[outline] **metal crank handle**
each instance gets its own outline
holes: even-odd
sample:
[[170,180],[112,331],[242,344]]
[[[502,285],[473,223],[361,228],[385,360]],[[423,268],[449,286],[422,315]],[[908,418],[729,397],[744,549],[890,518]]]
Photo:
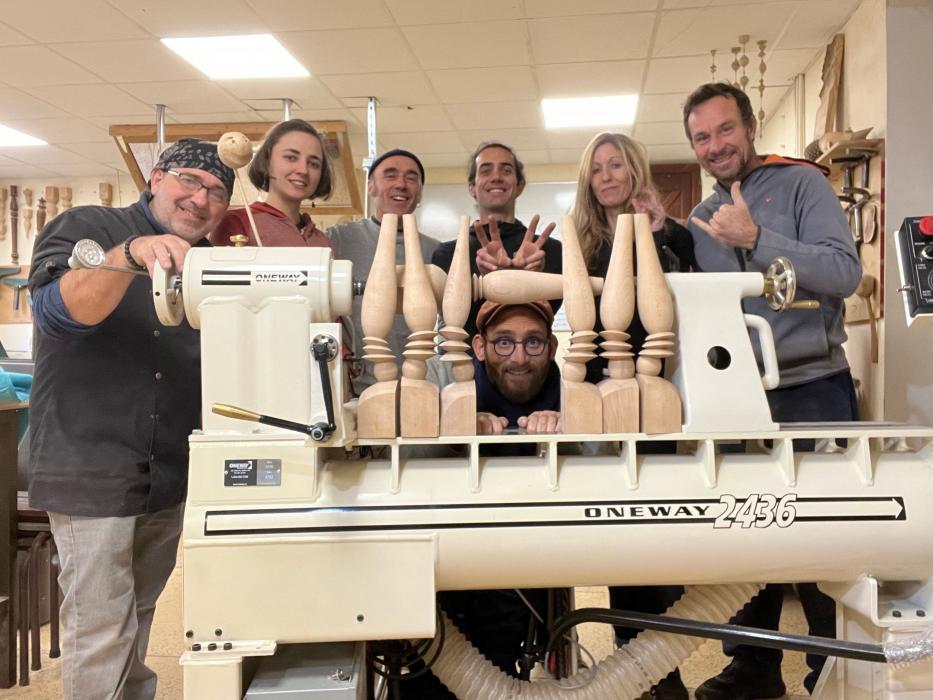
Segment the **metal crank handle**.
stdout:
[[118,266],[105,264],[106,254],[101,245],[92,239],[81,239],[75,244],[72,254],[67,261],[70,269],[101,269],[149,277],[148,270],[136,270],[127,266]]
[[226,404],[214,403],[211,409],[213,413],[233,419],[251,421],[306,434],[317,440],[323,439],[315,436],[319,431],[319,425],[306,425],[288,420],[260,414],[238,407]]

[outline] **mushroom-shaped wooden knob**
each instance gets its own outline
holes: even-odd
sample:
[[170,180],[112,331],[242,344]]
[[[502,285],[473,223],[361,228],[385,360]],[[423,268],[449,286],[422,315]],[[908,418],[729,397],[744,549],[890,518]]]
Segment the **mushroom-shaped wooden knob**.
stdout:
[[232,169],[237,170],[247,165],[252,159],[253,155],[251,142],[247,136],[241,132],[227,132],[221,136],[217,143],[218,156],[223,163]]

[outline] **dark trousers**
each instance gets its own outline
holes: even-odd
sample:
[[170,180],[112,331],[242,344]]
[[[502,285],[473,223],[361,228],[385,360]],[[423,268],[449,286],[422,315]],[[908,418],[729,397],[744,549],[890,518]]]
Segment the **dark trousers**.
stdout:
[[[846,371],[801,385],[769,391],[767,395],[773,419],[777,422],[829,421],[850,421],[858,419],[857,399],[851,373]],[[807,621],[810,635],[835,638],[835,605],[833,600],[819,591],[814,583],[803,583],[796,586]],[[770,583],[756,598],[733,618],[734,624],[777,630],[782,608],[784,585]],[[747,659],[754,663],[780,665],[783,653],[778,650],[723,643],[724,654]],[[825,662],[825,656],[808,654],[806,658],[811,671],[803,682],[811,693]],[[795,440],[795,449],[799,451],[813,451],[813,440]]]

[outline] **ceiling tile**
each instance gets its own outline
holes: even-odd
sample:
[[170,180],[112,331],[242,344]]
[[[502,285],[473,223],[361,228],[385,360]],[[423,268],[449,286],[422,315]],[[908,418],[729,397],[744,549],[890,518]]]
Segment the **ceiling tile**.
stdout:
[[93,85],[72,85],[26,88],[26,92],[37,98],[44,100],[78,116],[100,116],[118,113],[127,114],[151,114],[151,107],[115,87],[105,84],[95,84]]
[[536,62],[542,64],[643,58],[647,56],[655,19],[655,13],[635,13],[554,18],[530,20],[529,24],[532,52]]
[[0,178],[39,178],[54,177],[55,173],[45,169],[30,165],[0,165]]
[[103,163],[87,161],[88,162],[77,164],[51,164],[43,166],[58,175],[65,177],[81,177],[112,176],[114,168]]
[[462,69],[436,71],[429,71],[428,75],[443,103],[462,103],[466,98],[478,102],[493,102],[513,100],[537,100],[540,96],[531,66],[507,66],[503,67]]
[[335,95],[342,98],[365,98],[372,96],[377,97],[379,105],[390,106],[437,104],[438,99],[423,72],[407,72],[331,75],[320,76],[321,82]]
[[[248,110],[234,112],[225,112],[191,113],[185,112],[177,113],[173,112],[171,115],[173,123],[193,123],[198,124],[202,123],[229,122],[241,122],[278,121],[282,118],[280,112],[272,119],[265,119],[260,113]],[[154,123],[154,116],[147,121]]]
[[242,0],[159,0],[158,4],[142,0],[108,0],[111,4],[119,9],[132,20],[146,29],[155,37],[215,36],[231,34],[253,34],[266,32],[269,28],[258,13],[254,11]]
[[[505,129],[495,129],[494,136],[495,140],[499,141],[515,149],[519,154],[520,158],[524,159],[524,152],[528,150],[545,148],[547,143],[546,138],[546,132],[543,128]],[[468,152],[472,152],[479,144],[492,138],[490,130],[459,130],[461,142]]]
[[[454,128],[443,107],[430,105],[410,107],[385,107],[377,111],[377,134],[388,134],[422,131],[450,131]],[[366,124],[366,114],[364,109],[354,109],[353,112],[360,124]]]
[[674,93],[662,94],[645,94],[640,97],[638,109],[637,123],[663,121],[672,121],[676,119],[682,119],[682,110],[688,91]]
[[0,119],[21,119],[55,117],[62,117],[67,116],[61,110],[44,101],[35,98],[18,89],[9,88],[0,90]]
[[641,59],[632,61],[615,61],[538,65],[535,69],[543,98],[568,97],[582,95],[595,95],[628,94],[640,92],[647,62]]
[[[291,114],[295,117],[305,119],[309,121],[326,121],[333,120],[346,122],[348,126],[351,130],[358,126],[355,116],[349,109],[343,108],[334,108],[336,109],[310,110],[294,110]],[[268,120],[271,113],[265,112],[258,113]],[[281,120],[281,114],[280,114],[273,120]]]
[[659,144],[674,144],[678,145],[686,142],[683,126],[681,122],[655,122],[635,125],[634,137],[646,145]]
[[16,70],[5,71],[2,79],[10,85],[19,86],[56,85],[101,82],[98,78],[74,63],[42,46],[34,46],[8,47],[0,48],[0,64],[8,67],[15,66]]
[[552,130],[546,132],[546,143],[550,150],[558,150],[577,149],[579,158],[585,148],[596,134],[604,130],[597,127],[589,127],[584,129],[570,129]]
[[745,5],[750,6],[775,2],[773,0],[664,0],[664,7],[669,10],[686,8],[731,5]]
[[[774,51],[769,54],[766,60],[767,69],[765,75],[765,86],[786,85],[792,83],[795,74],[803,73],[820,51],[804,47],[804,49],[780,50]],[[757,92],[753,90],[758,81],[757,60],[754,64],[754,71],[748,71],[751,81],[748,92],[753,96],[753,103],[757,103]]]
[[97,142],[77,143],[68,145],[67,149],[72,152],[76,153],[91,161],[104,162],[121,156],[113,139],[102,142]]
[[578,164],[582,153],[581,149],[577,148],[570,149],[550,149],[551,163]]
[[87,159],[77,154],[60,147],[52,145],[35,147],[14,147],[0,148],[0,154],[24,162],[41,166],[48,164],[65,164],[86,163]]
[[547,164],[553,162],[551,154],[548,150],[528,150],[520,153],[520,157],[524,165],[534,165]]
[[20,120],[7,120],[6,125],[26,132],[51,143],[65,144],[69,143],[105,140],[108,136],[106,130],[82,119],[74,117]]
[[434,0],[386,0],[386,4],[399,25],[413,25],[473,22],[506,19],[517,19],[522,17],[522,3],[517,0],[471,0],[467,2],[438,2]]
[[457,24],[405,27],[403,31],[422,66],[427,69],[490,67],[529,64],[530,59],[525,38],[525,23],[521,21],[499,21],[495,22],[466,22]]
[[734,7],[709,7],[698,9],[671,11],[663,13],[654,44],[654,55],[660,57],[668,57],[703,54],[708,66],[710,49],[718,49],[717,63],[722,71],[727,71],[732,58],[729,48],[736,45],[740,34],[750,35],[751,39],[747,45],[747,56],[757,64],[755,55],[758,49],[755,42],[760,39],[773,43],[791,19],[798,6],[797,2],[774,2],[745,7],[742,12],[736,12]]
[[833,35],[843,27],[859,4],[859,0],[837,0],[833,2],[820,2],[804,3],[798,9],[792,22],[781,37],[778,48],[784,49],[805,48],[822,48],[831,41]]
[[314,75],[383,72],[416,70],[418,65],[400,31],[395,28],[372,28],[368,29],[340,30],[321,32],[283,32],[277,36],[302,65]]
[[212,81],[217,85],[224,88],[229,93],[245,101],[261,99],[271,99],[290,98],[301,108],[327,108],[338,107],[342,105],[318,79],[311,77],[288,79],[259,79]]
[[55,51],[110,82],[130,82],[178,80],[204,78],[203,74],[155,39],[143,39],[140,40],[73,43],[57,44],[53,47]]
[[296,31],[391,26],[393,21],[381,0],[355,0],[351,2],[335,3],[330,0],[248,0],[249,3],[272,29],[278,31]]
[[170,111],[179,113],[183,112],[202,113],[224,111],[237,111],[245,108],[241,101],[230,95],[215,84],[206,80],[199,81],[181,81],[119,84],[120,88],[148,105],[165,104]]
[[4,46],[23,45],[33,43],[32,40],[4,24],[0,23],[0,46]]
[[649,62],[644,91],[648,93],[682,93],[685,97],[698,86],[710,80],[709,63],[709,56],[698,55],[690,57],[653,59]]
[[[87,118],[87,121],[100,127],[106,131],[113,125],[140,124],[156,124],[156,112],[154,106],[151,110],[150,115],[134,114],[136,115],[112,115],[92,116]],[[174,123],[178,121],[173,113],[166,113],[166,123]],[[93,139],[98,141],[101,139]]]
[[391,140],[395,147],[404,148],[419,155],[424,154],[459,153],[462,160],[468,155],[456,132],[448,131],[423,132],[419,131],[406,133],[402,132],[392,134]]
[[120,12],[114,9],[102,0],[70,0],[43,7],[27,2],[6,2],[3,8],[3,22],[37,41],[46,43],[72,41],[76,38],[92,41],[147,37],[146,32]]
[[520,102],[476,103],[453,104],[446,106],[451,118],[458,129],[487,129],[494,133],[500,129],[534,128],[542,126],[542,118],[540,105],[538,101],[524,101]]
[[603,14],[617,13],[621,11],[630,12],[652,11],[657,9],[660,0],[626,0],[622,3],[617,0],[576,0],[572,3],[565,0],[524,0],[525,16],[530,17],[552,17],[578,15]]
[[691,148],[685,143],[682,145],[666,145],[648,146],[649,158],[651,162],[673,162],[696,163],[695,156]]

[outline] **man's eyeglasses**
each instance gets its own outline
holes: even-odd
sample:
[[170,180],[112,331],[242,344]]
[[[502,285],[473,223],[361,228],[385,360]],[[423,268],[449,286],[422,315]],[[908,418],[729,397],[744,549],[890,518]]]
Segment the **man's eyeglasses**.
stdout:
[[513,354],[517,345],[522,345],[526,355],[531,357],[540,356],[545,350],[548,345],[547,341],[539,337],[531,336],[519,342],[507,337],[496,338],[490,341],[496,354],[503,357],[508,357]]
[[209,187],[205,185],[195,176],[167,169],[167,173],[176,177],[179,183],[184,190],[192,194],[198,193],[202,188],[207,190],[207,197],[216,203],[225,205],[229,203],[229,196],[226,189],[222,187]]

